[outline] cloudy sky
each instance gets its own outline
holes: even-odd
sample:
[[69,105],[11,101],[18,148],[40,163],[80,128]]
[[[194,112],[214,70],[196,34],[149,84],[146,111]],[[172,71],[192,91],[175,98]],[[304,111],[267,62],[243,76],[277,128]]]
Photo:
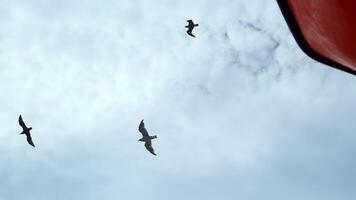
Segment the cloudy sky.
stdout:
[[[231,200],[241,199],[256,200],[351,200],[356,198],[356,122],[356,80],[353,76],[315,62],[303,54],[292,37],[275,1],[257,0],[188,0],[77,0],[0,0],[0,141],[0,200],[115,200],[119,199],[174,200],[214,200],[218,199]],[[150,133],[159,135],[153,144],[158,156],[154,157],[146,151],[142,143],[137,141],[140,137],[137,127],[143,118]],[[33,127],[32,134],[36,148],[28,145],[17,122],[20,113],[26,123]],[[184,27],[188,18],[200,24],[194,32],[198,38],[187,37]]]

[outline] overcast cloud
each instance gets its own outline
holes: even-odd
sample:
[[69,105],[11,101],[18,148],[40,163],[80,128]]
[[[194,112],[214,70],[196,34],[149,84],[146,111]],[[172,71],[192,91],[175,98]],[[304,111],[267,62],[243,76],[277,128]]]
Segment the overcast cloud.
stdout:
[[[351,200],[356,198],[356,158],[356,122],[356,80],[353,76],[315,62],[303,54],[292,37],[275,1],[255,0],[194,0],[119,0],[62,1],[36,0],[0,0],[0,141],[0,200],[95,200],[99,199],[194,200],[238,199],[259,200]],[[139,141],[138,123],[144,117],[148,131],[159,136],[153,144],[158,156],[151,156]],[[33,127],[32,134],[36,148],[30,147],[23,136],[18,135],[21,131],[17,123],[19,113],[23,115],[25,122]],[[200,25],[194,31],[197,38],[187,37],[184,27],[190,18]]]

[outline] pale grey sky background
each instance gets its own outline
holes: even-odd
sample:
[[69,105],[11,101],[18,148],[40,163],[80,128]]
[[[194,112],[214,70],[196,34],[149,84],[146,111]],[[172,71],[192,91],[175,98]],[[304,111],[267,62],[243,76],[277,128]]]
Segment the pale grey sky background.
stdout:
[[[174,200],[220,199],[229,200],[243,199],[250,200],[352,200],[356,198],[356,134],[356,106],[356,80],[353,76],[315,62],[303,54],[292,37],[275,1],[251,0],[190,1],[186,0],[90,0],[86,1],[0,0],[0,141],[0,200],[115,200],[119,199]],[[149,131],[159,137],[153,144],[158,156],[151,156],[138,140],[141,136],[137,130],[138,122],[144,118]],[[21,131],[17,121],[19,114],[23,115],[25,122],[34,128],[32,133],[36,149],[28,145],[24,137],[18,135]],[[197,38],[187,37],[184,27],[190,18],[201,25],[194,31]]]

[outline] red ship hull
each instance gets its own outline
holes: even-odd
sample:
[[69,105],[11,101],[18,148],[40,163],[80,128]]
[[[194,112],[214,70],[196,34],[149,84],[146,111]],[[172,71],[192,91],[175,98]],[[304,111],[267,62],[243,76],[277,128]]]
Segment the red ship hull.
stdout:
[[309,56],[320,62],[328,65],[356,75],[356,0],[277,0],[278,3],[292,33],[301,49]]

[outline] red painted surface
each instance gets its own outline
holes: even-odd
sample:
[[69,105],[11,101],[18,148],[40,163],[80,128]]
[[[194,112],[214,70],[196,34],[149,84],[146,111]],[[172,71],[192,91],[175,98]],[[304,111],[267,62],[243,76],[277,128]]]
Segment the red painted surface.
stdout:
[[310,47],[315,51],[324,56],[353,70],[356,71],[356,0],[288,0],[292,12],[302,33]]

